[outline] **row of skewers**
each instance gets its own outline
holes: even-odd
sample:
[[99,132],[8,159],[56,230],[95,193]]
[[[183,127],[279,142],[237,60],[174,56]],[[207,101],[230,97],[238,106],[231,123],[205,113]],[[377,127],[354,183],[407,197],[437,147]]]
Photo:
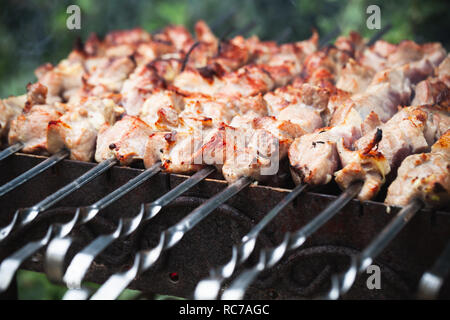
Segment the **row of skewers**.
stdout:
[[[224,266],[211,271],[211,276],[198,284],[194,297],[202,299],[217,299],[224,280],[231,277],[253,252],[258,234],[291,201],[305,190],[335,181],[344,191],[333,204],[300,230],[287,236],[278,247],[261,250],[259,263],[237,277],[223,293],[221,298],[243,298],[246,289],[260,272],[275,265],[290,250],[296,249],[314,232],[339,212],[346,203],[356,197],[362,201],[375,198],[384,184],[389,183],[385,204],[405,206],[381,235],[353,261],[347,273],[334,277],[332,287],[326,298],[337,298],[349,289],[358,272],[362,271],[417,211],[424,206],[440,207],[448,204],[450,191],[449,114],[450,57],[439,43],[417,44],[409,40],[395,45],[379,40],[370,45],[358,34],[353,32],[346,37],[338,37],[334,44],[319,48],[317,32],[305,41],[283,44],[251,37],[218,38],[202,20],[195,25],[195,38],[184,27],[170,26],[153,36],[141,29],[112,32],[102,40],[93,34],[84,44],[79,43],[68,57],[55,66],[47,64],[36,69],[37,82],[27,85],[27,95],[2,99],[0,106],[0,130],[9,145],[0,155],[0,160],[18,151],[52,155],[38,166],[0,187],[1,196],[65,158],[83,161],[98,161],[98,165],[79,178],[32,207],[18,210],[9,224],[0,229],[0,242],[16,229],[32,222],[38,215],[116,164],[127,165],[142,160],[147,170],[92,205],[78,209],[68,223],[51,225],[43,238],[26,245],[0,264],[0,289],[6,289],[21,263],[33,253],[47,245],[46,261],[47,273],[52,280],[65,282],[69,287],[66,298],[87,298],[92,294],[81,285],[89,266],[100,253],[115,240],[128,236],[159,213],[163,207],[214,172],[220,172],[229,183],[228,187],[161,234],[160,242],[154,249],[138,251],[131,269],[114,275],[93,295],[92,299],[112,299],[117,297],[135,277],[149,269],[165,251],[178,243],[184,235],[231,197],[255,181],[266,183],[284,171],[281,163],[288,161],[291,174],[297,187],[262,219],[233,249],[232,259]],[[138,215],[118,221],[116,230],[110,234],[100,235],[73,258],[67,270],[63,270],[64,258],[73,241],[70,234],[74,227],[92,220],[105,208],[161,171],[173,173],[194,173],[189,179],[150,204],[143,204]]]

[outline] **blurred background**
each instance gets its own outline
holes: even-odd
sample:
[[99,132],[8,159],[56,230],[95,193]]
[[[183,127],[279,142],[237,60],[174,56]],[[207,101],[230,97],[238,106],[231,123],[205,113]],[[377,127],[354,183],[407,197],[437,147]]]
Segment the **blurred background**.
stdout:
[[[77,38],[86,39],[91,32],[95,32],[102,36],[110,30],[132,28],[138,26],[151,32],[162,28],[168,24],[183,24],[191,30],[197,19],[202,19],[211,25],[233,10],[237,11],[234,16],[214,30],[220,35],[233,26],[238,30],[253,20],[256,24],[251,33],[257,35],[262,39],[275,39],[282,34],[286,35],[284,41],[302,40],[310,36],[312,28],[316,28],[322,36],[332,34],[337,30],[346,35],[351,30],[357,30],[366,37],[371,37],[378,30],[369,30],[366,26],[366,9],[369,5],[376,4],[381,8],[381,27],[393,26],[383,38],[395,43],[407,38],[418,42],[439,41],[449,50],[450,46],[450,1],[440,0],[409,0],[387,1],[365,0],[276,0],[141,0],[0,0],[0,98],[24,93],[26,84],[35,81],[34,68],[46,62],[56,63],[68,54]],[[61,297],[65,290],[61,287],[48,283],[45,276],[22,270],[19,274],[19,297],[25,299],[56,299]],[[68,30],[66,26],[67,6],[75,4],[81,8],[81,30]]]

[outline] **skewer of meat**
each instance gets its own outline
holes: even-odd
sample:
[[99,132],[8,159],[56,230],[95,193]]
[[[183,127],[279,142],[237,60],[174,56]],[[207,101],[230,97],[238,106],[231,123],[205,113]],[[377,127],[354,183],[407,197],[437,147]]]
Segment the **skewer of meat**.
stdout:
[[[33,152],[37,151],[55,153],[53,156],[1,187],[1,195],[12,190],[38,174],[54,165],[69,155],[73,159],[85,161],[89,161],[93,156],[98,131],[106,125],[112,124],[122,111],[114,102],[119,99],[113,94],[106,91],[100,91],[101,97],[87,95],[80,98],[78,102],[71,102],[67,104],[56,102],[52,104],[45,104],[48,99],[48,88],[39,82],[28,86],[28,95],[23,114],[16,119],[12,120],[9,135],[9,139],[12,146],[8,151],[16,145],[25,152]],[[105,159],[105,163],[89,172],[56,193],[43,200],[39,205],[30,209],[18,210],[9,224],[2,228],[0,234],[0,240],[6,238],[14,229],[30,222],[35,218],[37,214],[48,207],[45,203],[54,203],[55,198],[60,200],[76,190],[80,186],[88,181],[87,177],[91,174],[92,179],[102,172],[102,167],[109,168],[115,162],[110,159]],[[127,34],[137,43],[146,38],[142,30],[133,30],[122,33],[111,33],[105,40],[106,53],[111,47],[109,43],[119,46],[129,45],[128,41],[123,43],[122,37]],[[88,42],[83,50],[74,50],[71,55],[73,60],[85,58],[94,60],[101,56],[89,57],[89,52],[98,51],[102,43],[97,43],[96,50],[92,49],[95,37]],[[61,81],[61,74],[65,63],[64,61],[55,69],[47,70],[42,81],[50,85],[61,85],[60,81],[51,81],[45,82],[45,79],[55,78]],[[104,69],[91,66],[92,70],[98,72]],[[113,77],[117,83],[121,81],[120,77]],[[52,88],[54,92],[62,90],[59,88]],[[119,68],[119,74],[123,74],[123,68]],[[110,69],[116,70],[113,64]],[[120,88],[120,83],[115,86]],[[52,99],[57,100],[54,95]]]
[[[363,182],[357,180],[346,188],[341,196],[309,223],[304,227],[292,234],[288,233],[281,244],[273,248],[261,251],[259,263],[252,268],[244,271],[233,282],[229,288],[225,290],[222,296],[223,299],[242,299],[247,287],[250,285],[260,272],[274,266],[285,254],[289,250],[295,249],[302,245],[307,238],[309,236],[335,215],[343,206],[346,203],[359,194],[363,186]],[[405,214],[416,211],[422,207],[413,202],[402,215],[405,220]],[[415,121],[410,119],[403,120],[402,117],[395,117],[390,121],[399,123],[398,119],[405,121]],[[386,245],[390,239],[385,236],[379,236]],[[339,284],[349,283],[347,278],[341,278]],[[330,290],[330,297],[336,297],[334,285],[333,294]],[[440,141],[444,141],[448,138],[444,135]],[[349,277],[354,268],[345,275]],[[366,260],[362,259],[360,261],[364,261],[364,266],[367,267]],[[369,251],[372,255],[373,248]],[[391,125],[388,120],[387,126]],[[374,245],[378,249],[378,245]]]
[[[195,297],[202,299],[213,299],[217,296],[222,281],[232,275],[237,266],[245,262],[252,252],[259,232],[294,198],[305,189],[306,184],[299,184],[289,195],[266,215],[248,234],[244,236],[241,242],[238,246],[233,247],[233,254],[231,259],[228,263],[221,267],[211,271],[211,276],[203,281],[199,282],[195,292]],[[319,70],[319,72],[310,74],[306,76],[316,83],[330,89],[333,93],[338,91],[333,88],[335,82],[342,83],[341,79],[343,78],[347,81],[351,81],[358,77],[362,80],[370,76],[370,72],[363,74],[361,72],[361,67],[358,66],[358,70],[355,70],[356,63],[352,60],[347,61],[352,67],[352,71],[340,72],[341,76],[337,82],[331,72],[336,70],[331,61],[320,55],[313,56],[308,57],[307,63],[312,65],[304,70]],[[326,216],[332,214],[332,210],[326,210],[321,219],[314,222],[309,226],[317,225],[313,228],[318,228],[318,222],[324,223],[330,218]],[[336,41],[342,46],[346,43],[342,37]],[[344,201],[349,201],[350,197],[343,195],[341,199]],[[317,56],[322,63],[314,63],[312,62]],[[316,141],[311,143],[315,148]],[[355,86],[347,86],[350,88]],[[311,227],[308,232],[311,232]],[[317,144],[321,143],[320,140]]]
[[[337,200],[314,219],[306,226],[292,235],[287,234],[285,240],[278,246],[274,249],[263,251],[260,256],[260,262],[253,268],[243,272],[240,277],[233,282],[230,288],[225,291],[222,297],[226,299],[233,298],[242,298],[248,285],[253,281],[260,272],[272,266],[277,263],[288,249],[296,248],[303,243],[305,239],[337,213],[344,204],[351,200],[354,195],[360,192],[360,189],[363,185],[358,181],[356,181],[352,184],[348,184],[348,188],[346,190]],[[277,259],[273,258],[276,252],[283,252],[279,256],[277,253]],[[381,135],[377,134],[374,139],[378,139],[381,140]],[[442,121],[444,127],[447,121]],[[205,285],[211,285],[211,283],[206,283]],[[393,123],[397,122],[394,118]],[[381,131],[377,131],[377,133],[381,133]],[[372,143],[377,144],[373,140]]]
[[[65,279],[75,286],[79,286],[86,270],[89,265],[85,264],[81,267],[77,257],[82,257],[84,251],[89,252],[89,255],[93,260],[98,253],[105,247],[113,241],[119,236],[126,236],[130,233],[136,229],[129,228],[125,231],[118,234],[112,234],[107,238],[104,236],[100,237],[88,246],[80,253],[73,259],[67,270],[66,274],[64,278]],[[225,199],[219,201],[223,201],[248,184],[239,182],[233,186],[227,189],[227,191],[218,195],[218,199]],[[177,194],[180,194],[186,190],[193,184],[190,180],[196,178],[196,174],[188,180],[186,186],[181,189]],[[161,209],[160,205],[157,206],[158,210],[154,211],[155,205],[148,206],[146,207],[152,209],[152,214],[143,220],[147,220],[151,218]],[[197,173],[202,177],[206,177],[211,172],[211,168],[206,168]],[[102,150],[101,145],[105,143],[100,143],[98,150]],[[210,207],[217,206],[217,203],[213,203]],[[156,203],[160,203],[162,199],[156,201]],[[114,126],[109,129],[114,130]],[[111,130],[112,136],[116,136],[112,132]],[[116,147],[115,149],[117,149],[116,143],[113,143]],[[134,225],[134,228],[137,228],[137,225]],[[187,110],[186,106],[184,111],[188,111]],[[193,181],[200,181],[200,179]],[[102,136],[98,139],[101,140]],[[196,101],[196,105],[199,103]],[[185,112],[185,115],[189,112]],[[168,134],[164,134],[165,137]],[[49,245],[49,251],[51,248]],[[75,269],[78,272],[74,272]],[[154,162],[151,163],[154,165]],[[67,294],[70,296],[70,293]],[[238,190],[234,189],[238,188]],[[96,252],[95,254],[92,252]]]
[[[78,118],[80,114],[80,110],[76,109],[71,113],[67,114],[67,117],[61,123],[56,123],[52,124],[55,128],[52,129],[52,137],[54,141],[52,141],[52,149],[56,149],[61,148],[61,144],[66,144],[73,142],[73,140],[68,140],[69,133],[66,132],[69,126],[66,121],[72,121],[72,124],[78,125]],[[137,136],[127,136],[122,139],[120,149],[123,153],[119,158],[122,163],[129,163],[135,159],[129,154],[130,148],[136,147],[139,148],[139,145],[135,143],[141,137],[149,135],[150,131],[146,132],[148,126],[137,118],[127,117],[125,119],[131,119],[133,123],[140,123],[140,129],[145,128],[142,130],[134,130],[137,132]],[[149,175],[154,175],[160,170],[159,165],[155,164],[152,168],[145,171],[137,178],[131,181],[127,184],[127,188],[122,188],[115,193],[116,198],[128,192],[147,179]],[[75,224],[79,222],[85,222],[82,217],[79,219],[75,219],[64,226],[57,228],[55,234],[49,233],[39,244],[39,246],[45,245],[51,237],[59,235],[63,236],[72,229]],[[44,203],[48,204],[52,198],[52,205],[63,197],[76,190],[77,183],[74,182],[62,189],[60,191],[45,199]],[[82,149],[76,154],[86,157],[91,157],[90,152],[89,143],[80,143],[78,146]],[[92,121],[87,121],[81,122],[89,125],[90,130],[93,125],[95,130],[97,130],[100,124],[98,120],[99,116],[94,113],[92,117]],[[96,170],[90,170],[91,176],[87,174],[83,176],[84,180],[82,181],[77,180],[80,184],[84,184],[87,176],[92,178],[104,171]],[[29,245],[16,253],[23,258],[30,254]],[[97,169],[103,167],[110,167],[114,161],[109,158],[96,168]],[[27,218],[24,222],[28,223],[39,213],[32,210],[33,214],[27,215],[30,219]],[[94,212],[98,206],[106,205],[101,201],[90,208],[89,213]],[[39,208],[42,210],[49,206],[40,203]],[[99,102],[95,97],[91,98],[90,97],[85,100],[94,100],[94,103]],[[94,112],[99,112],[106,111],[98,108],[94,108]],[[16,219],[13,219],[12,226],[18,225],[23,223],[16,224]],[[7,226],[9,232],[13,229],[11,226]],[[118,147],[116,146],[112,149],[116,149],[116,155]],[[91,217],[88,213],[89,219],[93,218],[93,213]],[[86,129],[83,125],[80,129]],[[35,251],[38,247],[33,247]],[[109,144],[108,148],[111,148]]]
[[[249,184],[253,180],[248,178],[247,172],[238,179],[233,182],[225,191],[220,193],[195,210],[176,225],[162,233],[159,245],[151,250],[143,251],[137,253],[133,267],[122,273],[114,275],[93,295],[92,299],[110,299],[116,297],[138,273],[149,268],[156,260],[163,251],[173,246],[180,241],[183,235],[208,215],[219,204],[223,202],[218,200],[227,193],[234,194],[240,189]],[[223,199],[229,199],[227,197]]]
[[[65,106],[59,103],[51,104],[46,104],[47,88],[39,83],[28,86],[27,100],[22,114],[12,121],[10,125],[9,136],[9,143],[11,146],[8,150],[22,150],[26,152],[41,152],[46,150],[47,146],[46,132],[48,122],[58,120],[64,111]],[[38,165],[27,171],[0,187],[0,196],[4,195],[37,175],[53,166],[70,155],[67,151],[61,150]],[[0,239],[4,233],[0,230]]]
[[403,229],[419,210],[425,206],[437,208],[450,203],[450,178],[449,174],[450,162],[450,130],[447,130],[431,148],[431,152],[412,155],[404,159],[398,171],[398,176],[390,186],[385,201],[388,205],[404,206],[373,241],[358,255],[352,258],[350,267],[344,272],[332,277],[332,288],[321,298],[328,299],[336,299],[347,292],[353,284],[357,275],[365,270],[399,232]]

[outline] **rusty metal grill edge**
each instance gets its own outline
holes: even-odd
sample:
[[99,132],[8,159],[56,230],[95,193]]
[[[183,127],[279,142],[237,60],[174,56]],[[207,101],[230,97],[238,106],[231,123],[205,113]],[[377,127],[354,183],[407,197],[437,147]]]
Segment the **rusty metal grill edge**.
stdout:
[[[225,263],[230,258],[232,245],[238,243],[242,236],[289,192],[285,189],[263,186],[252,186],[230,200],[197,227],[163,257],[156,265],[133,282],[130,287],[150,293],[160,293],[191,298],[197,282],[207,276],[210,268]],[[399,209],[393,208],[389,214],[383,204],[374,202],[361,203],[353,200],[336,218],[327,223],[323,229],[312,236],[300,250],[295,250],[277,267],[264,273],[247,293],[246,298],[252,299],[265,298],[270,299],[305,298],[313,296],[329,284],[329,275],[346,267],[350,261],[349,255],[364,248],[393,216]],[[434,262],[444,248],[446,241],[450,236],[450,213],[445,211],[433,212],[422,210],[416,218],[380,256],[375,262],[382,267],[382,290],[368,290],[364,285],[364,276],[345,297],[350,298],[409,298],[413,296],[421,276]],[[141,232],[115,244],[98,258],[88,272],[86,280],[102,283],[113,273],[130,267],[135,252],[139,249],[147,249],[154,245],[161,231],[177,222],[194,208],[226,186],[224,181],[207,179],[167,208],[167,213],[156,218]],[[142,202],[152,201],[186,179],[186,176],[160,173],[150,184],[146,183],[108,209],[91,223],[75,230],[80,243],[72,251],[68,260],[82,247],[98,234],[111,231],[120,217],[135,215]],[[96,164],[64,160],[56,166],[0,199],[1,214],[0,226],[5,224],[17,208],[32,205],[88,170]],[[336,197],[331,195],[308,192],[289,205],[263,232],[257,244],[257,248],[278,245],[286,231],[294,231],[303,226]],[[115,167],[60,203],[63,207],[73,207],[92,203],[143,171],[138,169]],[[0,246],[0,259],[3,259],[27,242],[42,234],[49,222],[62,221],[68,217],[62,209],[48,211],[36,219],[36,223],[13,235]],[[38,156],[16,154],[0,163],[0,183],[8,180],[45,159]],[[24,268],[39,271],[43,271],[41,251],[26,262]],[[450,298],[448,285],[442,289],[441,297]],[[257,257],[257,253],[248,260],[247,266],[255,264]],[[169,275],[172,271],[178,273],[178,280],[174,281]]]

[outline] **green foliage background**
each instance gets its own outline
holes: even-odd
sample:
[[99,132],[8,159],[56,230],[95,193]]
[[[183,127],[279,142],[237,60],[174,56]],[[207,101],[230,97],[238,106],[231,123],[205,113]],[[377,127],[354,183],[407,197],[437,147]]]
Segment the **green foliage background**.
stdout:
[[[420,42],[427,41],[441,41],[448,49],[450,45],[449,31],[449,1],[429,0],[405,0],[391,1],[369,0],[351,0],[347,1],[335,0],[222,0],[83,0],[1,0],[0,5],[0,97],[22,93],[27,83],[34,80],[33,70],[42,63],[49,61],[55,63],[68,54],[77,36],[85,40],[89,33],[95,31],[101,35],[111,30],[129,28],[140,26],[150,31],[155,31],[170,23],[183,24],[191,28],[197,19],[203,19],[211,24],[233,8],[237,11],[235,16],[217,29],[219,35],[231,26],[242,27],[250,21],[257,22],[253,32],[263,39],[273,39],[287,28],[291,28],[292,32],[287,40],[297,40],[307,38],[313,26],[323,35],[330,33],[338,26],[343,33],[356,29],[369,38],[375,31],[366,29],[367,15],[365,11],[368,5],[377,4],[381,7],[382,27],[390,23],[393,27],[385,37],[388,41],[397,42],[403,39],[412,39]],[[66,25],[67,14],[65,9],[71,4],[79,5],[82,13],[81,30],[67,30]]]
[[[436,0],[404,0],[392,1],[370,0],[350,0],[346,1],[334,0],[221,0],[83,0],[0,0],[0,97],[24,93],[26,84],[35,80],[33,72],[36,67],[47,61],[55,63],[67,55],[78,36],[85,40],[91,31],[103,35],[110,30],[130,28],[139,26],[149,31],[155,31],[170,23],[187,25],[191,30],[196,20],[202,19],[211,24],[233,9],[237,11],[233,17],[217,28],[216,33],[221,34],[233,26],[238,29],[253,20],[257,26],[251,31],[263,39],[274,39],[288,28],[292,31],[286,41],[292,41],[308,38],[313,27],[318,29],[321,35],[332,33],[338,26],[342,34],[356,29],[368,38],[375,32],[366,28],[366,8],[371,4],[379,4],[381,11],[382,27],[392,24],[391,30],[384,38],[394,43],[406,38],[420,42],[429,41],[441,41],[448,50],[450,46],[450,1]],[[44,276],[22,271],[19,275],[19,290],[22,298],[52,299],[61,297],[65,289],[49,284]],[[67,30],[66,25],[67,14],[65,9],[72,4],[78,4],[81,9],[81,30]]]

